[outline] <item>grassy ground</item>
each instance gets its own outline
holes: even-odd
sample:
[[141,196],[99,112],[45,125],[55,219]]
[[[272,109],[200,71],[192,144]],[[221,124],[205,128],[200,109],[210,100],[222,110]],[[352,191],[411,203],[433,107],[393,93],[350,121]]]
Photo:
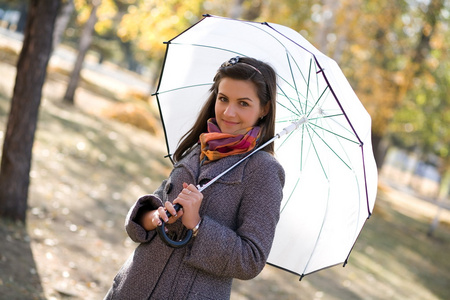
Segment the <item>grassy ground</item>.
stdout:
[[[129,206],[141,195],[153,191],[170,170],[170,165],[163,157],[165,152],[162,135],[152,135],[135,127],[110,120],[101,114],[102,110],[120,101],[111,95],[118,95],[102,85],[91,88],[87,85],[78,91],[76,107],[64,105],[60,100],[65,87],[65,77],[52,74],[46,84],[33,153],[28,221],[25,226],[0,219],[0,299],[101,299],[109,288],[112,278],[135,246],[127,237],[123,229],[123,222]],[[373,216],[367,222],[345,268],[338,266],[309,275],[299,282],[298,277],[269,266],[256,278],[250,281],[235,281],[231,299],[450,299],[450,261],[447,256],[450,243],[450,218],[447,212],[441,216],[443,221],[433,237],[427,237],[426,232],[436,209],[435,205],[394,189],[382,178]],[[2,142],[15,71],[12,63],[0,63],[2,78],[0,85],[0,143]]]

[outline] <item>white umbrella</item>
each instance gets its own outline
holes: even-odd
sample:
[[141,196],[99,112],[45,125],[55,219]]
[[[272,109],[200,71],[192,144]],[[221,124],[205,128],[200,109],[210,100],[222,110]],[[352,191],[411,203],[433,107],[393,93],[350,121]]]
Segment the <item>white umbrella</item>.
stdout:
[[[278,85],[276,132],[283,132],[282,136],[275,138],[276,156],[285,169],[286,179],[280,219],[268,263],[302,276],[324,268],[345,262],[366,220],[370,215],[375,202],[377,186],[377,171],[371,147],[371,119],[335,61],[322,54],[297,32],[289,28],[276,24],[250,22],[207,15],[202,20],[168,42],[165,60],[156,94],[164,127],[169,155],[173,154],[180,139],[193,124],[199,111],[206,99],[215,74],[220,65],[234,56],[248,56],[267,62],[276,69]],[[280,129],[289,127],[288,133]]]

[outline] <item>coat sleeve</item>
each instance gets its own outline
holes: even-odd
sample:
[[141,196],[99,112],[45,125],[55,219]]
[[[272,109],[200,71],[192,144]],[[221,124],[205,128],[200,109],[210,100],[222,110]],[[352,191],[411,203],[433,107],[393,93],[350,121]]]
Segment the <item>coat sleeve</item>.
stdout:
[[279,219],[282,196],[282,191],[284,184],[284,172],[280,164],[270,155],[265,153],[267,159],[250,159],[246,166],[245,179],[243,183],[245,187],[237,219],[238,228],[234,230],[218,223],[205,215],[197,236],[189,246],[185,259],[186,263],[200,270],[220,276],[231,277],[241,279],[250,279],[258,275],[264,267],[272,245],[276,225]]
[[133,241],[139,243],[143,243],[151,241],[156,234],[156,231],[147,231],[136,221],[142,213],[147,211],[154,210],[163,205],[162,201],[161,201],[163,189],[166,181],[164,181],[154,194],[149,195],[145,195],[139,198],[129,210],[125,222],[125,228],[128,235]]

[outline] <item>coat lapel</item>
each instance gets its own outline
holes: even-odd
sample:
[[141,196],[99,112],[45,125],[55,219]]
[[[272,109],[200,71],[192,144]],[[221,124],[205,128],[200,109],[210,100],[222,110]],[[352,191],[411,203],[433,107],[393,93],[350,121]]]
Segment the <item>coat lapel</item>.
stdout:
[[[200,162],[199,158],[200,152],[200,147],[197,146],[183,159],[173,167],[185,167],[190,174],[195,178],[197,178],[196,184],[201,183],[203,184],[209,181],[233,165],[248,154],[233,155],[200,166]],[[228,184],[236,184],[242,182],[244,174],[245,165],[247,161],[246,160],[221,177],[217,182]]]

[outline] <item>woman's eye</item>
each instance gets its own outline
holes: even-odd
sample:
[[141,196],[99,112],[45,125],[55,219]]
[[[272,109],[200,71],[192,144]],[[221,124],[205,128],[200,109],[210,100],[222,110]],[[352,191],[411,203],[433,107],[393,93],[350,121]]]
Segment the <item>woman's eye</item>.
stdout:
[[222,102],[226,102],[227,100],[227,98],[223,97],[218,97],[218,100]]
[[240,104],[242,106],[249,106],[249,104],[247,102],[243,101],[241,101]]

